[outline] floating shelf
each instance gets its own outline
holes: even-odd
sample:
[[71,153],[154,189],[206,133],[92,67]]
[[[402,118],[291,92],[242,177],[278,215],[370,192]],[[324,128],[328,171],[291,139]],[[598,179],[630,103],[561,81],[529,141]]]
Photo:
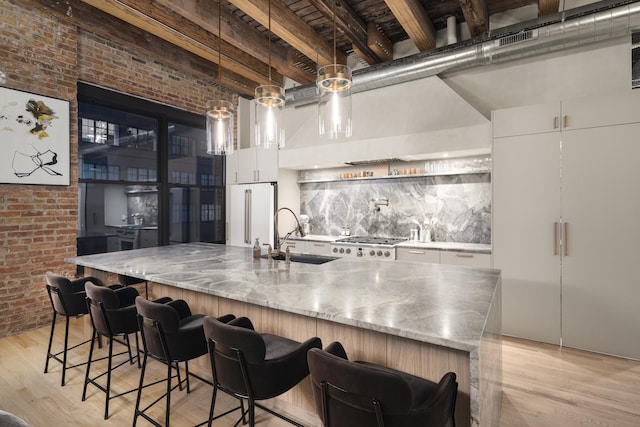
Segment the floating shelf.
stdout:
[[304,180],[298,180],[297,184],[334,182],[343,181],[347,182],[354,181],[363,181],[391,179],[403,179],[421,177],[444,176],[459,175],[482,174],[490,174],[492,170],[486,169],[477,169],[479,170],[467,171],[459,171],[424,173],[416,174],[394,175],[366,177],[342,178],[328,178]]

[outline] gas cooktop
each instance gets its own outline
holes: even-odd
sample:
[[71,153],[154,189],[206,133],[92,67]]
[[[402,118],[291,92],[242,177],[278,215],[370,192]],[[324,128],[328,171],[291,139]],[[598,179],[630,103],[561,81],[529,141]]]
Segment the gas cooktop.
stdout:
[[336,240],[337,243],[350,243],[359,244],[382,245],[395,245],[403,242],[408,239],[402,238],[376,237],[357,236],[348,237]]

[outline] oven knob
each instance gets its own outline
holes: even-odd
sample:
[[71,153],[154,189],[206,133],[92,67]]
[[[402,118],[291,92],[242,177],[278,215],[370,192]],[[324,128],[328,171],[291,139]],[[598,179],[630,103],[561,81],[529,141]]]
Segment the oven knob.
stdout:
[[364,256],[363,255],[363,253],[359,251],[358,253],[357,251],[357,256],[360,257]]
[[338,251],[338,248],[336,248],[334,247],[332,251],[335,253],[339,252]]
[[382,256],[382,251],[380,250],[377,251],[377,256]]
[[390,252],[389,251],[385,251],[384,254],[385,257],[389,257],[390,256]]
[[344,248],[340,248],[339,252],[342,253],[344,253]]
[[369,253],[370,256],[375,256],[375,251],[373,250],[372,249]]
[[349,248],[347,248],[346,251],[347,254],[350,254],[351,253],[351,249]]

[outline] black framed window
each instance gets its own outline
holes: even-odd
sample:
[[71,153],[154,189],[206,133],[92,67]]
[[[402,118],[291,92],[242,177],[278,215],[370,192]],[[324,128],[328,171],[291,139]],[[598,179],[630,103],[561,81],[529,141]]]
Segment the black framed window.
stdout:
[[203,116],[81,83],[78,86],[79,124],[79,216],[78,255],[196,241],[225,243],[225,164],[223,156],[213,156],[206,153],[205,120]]

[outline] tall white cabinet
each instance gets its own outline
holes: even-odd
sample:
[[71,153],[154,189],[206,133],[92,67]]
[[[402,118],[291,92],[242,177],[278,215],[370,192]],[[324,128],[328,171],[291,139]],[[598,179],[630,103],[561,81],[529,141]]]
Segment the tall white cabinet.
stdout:
[[640,183],[635,176],[640,154],[640,93],[634,92],[604,98],[572,100],[540,106],[494,111],[493,180],[493,266],[503,271],[503,330],[505,334],[620,356],[640,359],[640,264],[636,250],[640,237]]

